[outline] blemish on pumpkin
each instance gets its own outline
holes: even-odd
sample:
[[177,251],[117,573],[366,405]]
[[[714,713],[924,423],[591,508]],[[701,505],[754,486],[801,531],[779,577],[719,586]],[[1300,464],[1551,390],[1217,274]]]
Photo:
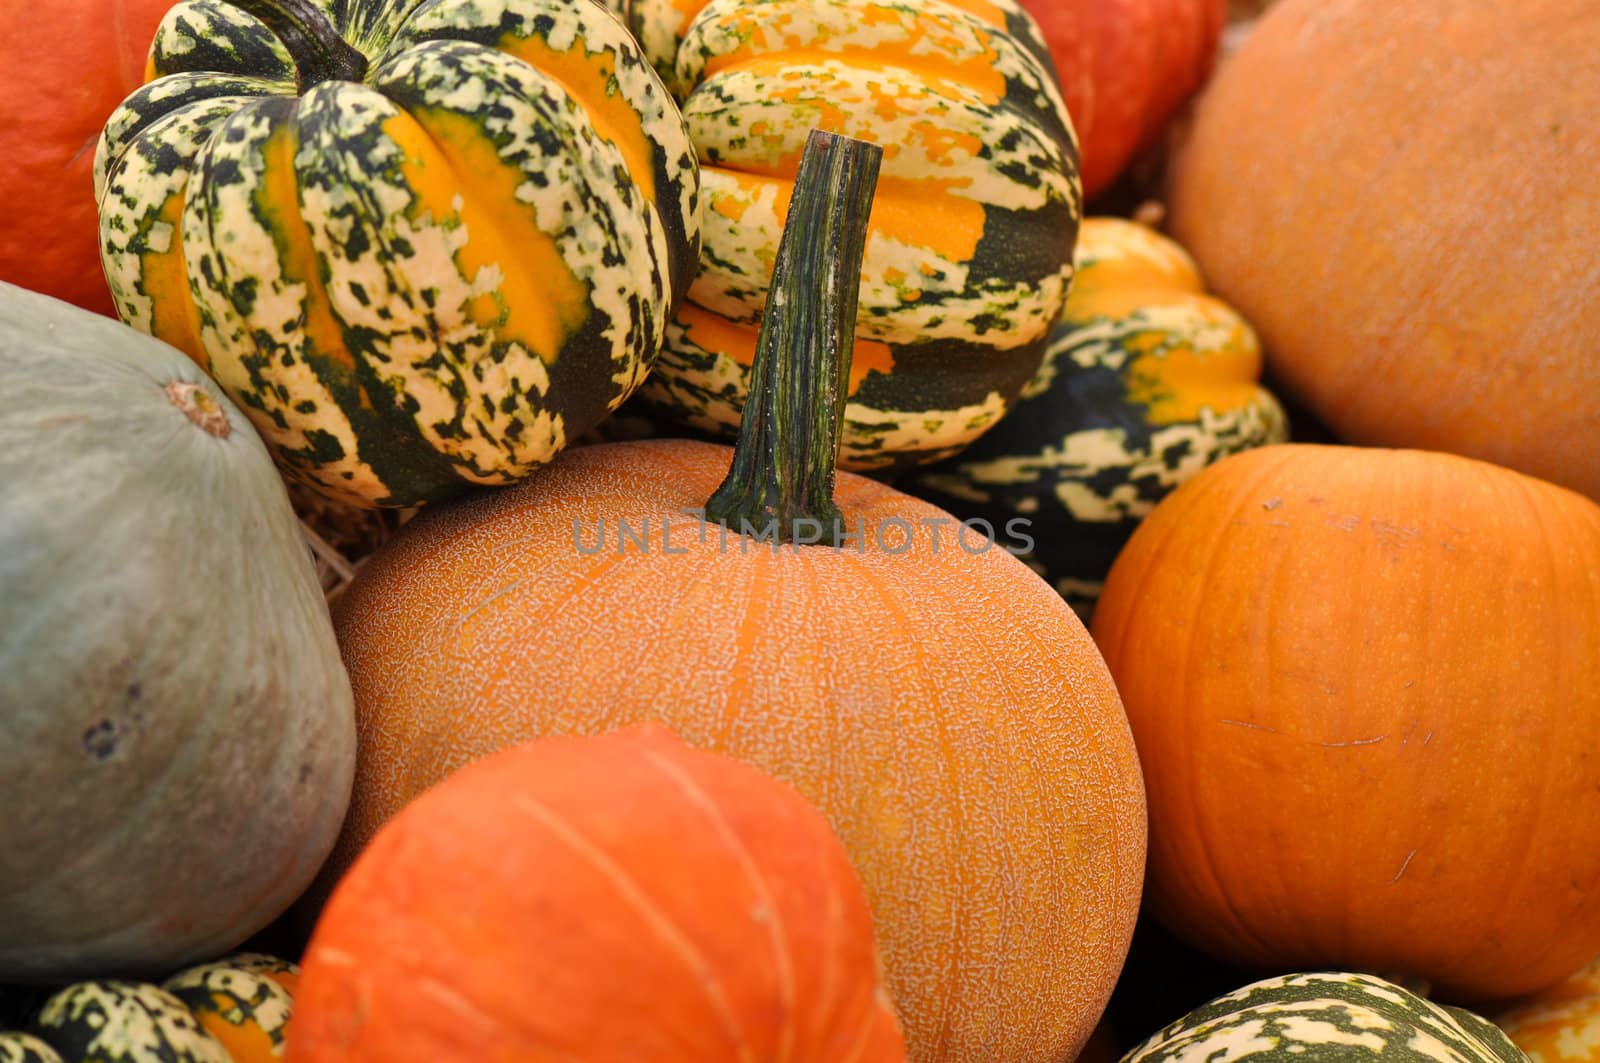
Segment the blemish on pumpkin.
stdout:
[[1401,877],[1405,872],[1418,850],[1414,847],[1405,857],[1399,869],[1390,881],[1390,885],[1398,882]]
[[82,742],[84,750],[89,756],[98,761],[109,760],[118,750],[120,737],[115,723],[108,719],[102,719],[89,727],[83,734]]
[[183,381],[170,381],[164,389],[169,401],[194,424],[209,434],[220,439],[227,439],[231,433],[231,427],[224,409],[211,395],[194,383]]
[[1283,505],[1283,501],[1281,497],[1274,497],[1262,503],[1262,508],[1267,511],[1271,511],[1281,507]]

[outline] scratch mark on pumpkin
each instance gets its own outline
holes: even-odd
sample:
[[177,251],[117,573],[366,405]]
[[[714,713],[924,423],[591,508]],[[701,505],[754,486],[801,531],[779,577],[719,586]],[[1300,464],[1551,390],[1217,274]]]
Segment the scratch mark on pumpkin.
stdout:
[[1259,730],[1274,734],[1280,733],[1277,729],[1248,721],[1235,720],[1231,719],[1220,719],[1219,723],[1250,728],[1251,729]]
[[1409,866],[1416,854],[1418,850],[1414,847],[1406,856],[1397,872],[1390,881],[1390,885],[1398,882]]
[[1318,744],[1324,747],[1331,748],[1341,748],[1355,746],[1361,746],[1375,744],[1385,740],[1388,735],[1379,735],[1371,738],[1359,739],[1337,742],[1319,742]]
[[485,1032],[493,1031],[498,1025],[497,1020],[490,1016],[453,988],[425,974],[419,973],[417,977],[417,987],[420,992],[431,997],[457,1017],[466,1019]]

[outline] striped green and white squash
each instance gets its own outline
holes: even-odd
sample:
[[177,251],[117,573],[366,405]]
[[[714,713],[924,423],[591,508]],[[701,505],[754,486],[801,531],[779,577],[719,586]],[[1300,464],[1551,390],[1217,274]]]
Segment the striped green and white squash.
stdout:
[[336,498],[359,504],[405,506],[442,498],[473,484],[503,484],[528,474],[601,419],[639,385],[660,349],[670,314],[696,267],[699,238],[698,162],[677,106],[625,27],[603,7],[583,0],[183,0],[168,13],[152,46],[148,82],[113,114],[98,145],[95,171],[105,271],[122,319],[188,352],[245,409],[287,473]]
[[1527,1058],[1501,1031],[1485,1019],[1463,1009],[1437,1005],[1387,980],[1364,974],[1335,972],[1293,974],[1260,981],[1201,1006],[1150,1037],[1125,1055],[1120,1063],[1240,1063],[1249,1059],[1261,1063],[1359,1063],[1360,1059],[1401,1063],[1527,1063]]
[[[732,440],[740,423],[760,321],[798,160],[808,131],[819,128],[884,145],[885,151],[860,285],[841,465],[856,470],[893,470],[955,454],[1000,420],[1039,367],[1049,330],[1066,300],[1081,209],[1076,141],[1036,25],[1013,0],[697,0],[686,5],[648,7],[640,33],[658,50],[674,50],[671,81],[700,156],[704,203],[701,269],[671,326],[660,362],[640,392],[642,413],[689,430]],[[679,32],[651,34],[650,10],[676,17],[699,8]]]
[[64,1063],[62,1057],[47,1043],[32,1034],[12,1031],[0,1034],[0,1063]]
[[1277,399],[1261,385],[1262,351],[1255,331],[1235,310],[1205,292],[1195,263],[1181,246],[1144,225],[1112,217],[1087,218],[1079,234],[1076,281],[1038,374],[1006,420],[955,459],[920,471],[902,487],[963,518],[1001,529],[1014,519],[1026,520],[1034,548],[1025,558],[1083,615],[1091,611],[1110,565],[1138,523],[1161,499],[1203,467],[1241,450],[1287,440],[1288,421]]
[[75,983],[48,998],[35,1021],[33,1030],[70,1063],[232,1063],[230,1055],[220,1042],[207,1033],[179,999],[155,985],[127,981],[107,980]]

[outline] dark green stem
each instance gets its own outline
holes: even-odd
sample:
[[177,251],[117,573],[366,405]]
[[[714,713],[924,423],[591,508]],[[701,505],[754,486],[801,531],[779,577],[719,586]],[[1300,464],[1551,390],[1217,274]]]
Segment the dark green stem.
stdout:
[[815,130],[809,136],[798,171],[759,332],[738,442],[728,476],[706,505],[706,516],[736,531],[782,542],[838,544],[841,520],[833,495],[852,352],[861,266],[882,151],[877,145]]
[[256,18],[279,38],[295,63],[301,93],[321,82],[339,80],[358,82],[364,80],[368,64],[365,56],[343,39],[322,9],[312,0],[227,0],[234,6]]

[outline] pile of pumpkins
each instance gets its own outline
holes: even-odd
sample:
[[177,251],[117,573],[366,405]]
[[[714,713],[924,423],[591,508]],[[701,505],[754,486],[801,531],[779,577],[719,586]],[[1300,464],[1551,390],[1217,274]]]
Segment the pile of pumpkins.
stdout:
[[[1040,1063],[1324,1054],[1551,1063],[1599,1056],[1600,825],[1600,320],[1593,308],[1600,23],[1591,1],[1280,0],[1214,72],[1227,0],[75,0],[45,14],[0,10],[0,55],[81,94],[0,96],[0,414],[0,1031],[0,1061],[672,1060]],[[421,509],[328,607],[285,484],[351,508]],[[1167,162],[1168,233],[1109,211],[1142,159]]]

